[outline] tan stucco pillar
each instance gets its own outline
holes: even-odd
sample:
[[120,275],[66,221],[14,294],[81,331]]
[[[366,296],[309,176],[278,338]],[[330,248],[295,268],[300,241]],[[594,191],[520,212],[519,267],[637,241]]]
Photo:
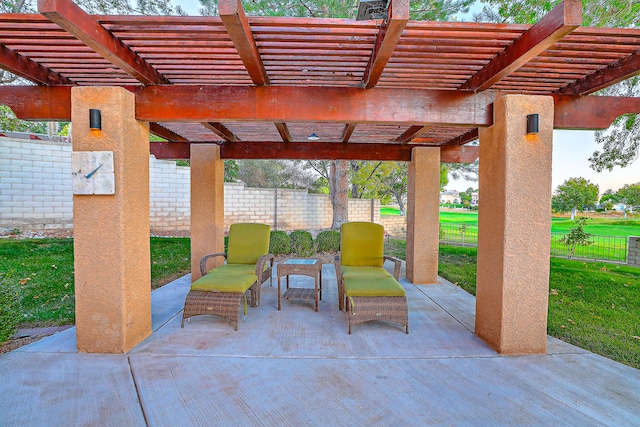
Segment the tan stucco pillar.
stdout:
[[[508,95],[494,102],[494,126],[480,131],[479,211],[479,236],[477,266],[476,334],[499,352],[505,354],[530,354],[546,352],[550,244],[551,170],[554,104],[552,97],[516,95]],[[540,131],[537,135],[526,135],[526,118],[527,114],[539,114]]]
[[[191,175],[191,264],[192,282],[201,277],[199,266],[199,261],[203,255],[224,252],[224,163],[220,156],[220,147],[215,144],[192,144],[191,149],[190,165]],[[218,257],[209,260],[208,267],[211,268],[222,263],[223,259]]]
[[[149,149],[148,124],[135,120],[134,94],[117,87],[74,87],[72,91],[72,141],[74,153],[81,151],[113,151],[113,178],[115,193],[111,195],[73,195],[74,234],[74,252],[77,346],[79,351],[93,353],[125,353],[151,333],[149,210]],[[89,131],[89,108],[102,110],[102,131]],[[104,165],[90,180],[107,172]],[[79,179],[85,179],[87,170],[83,170]]]
[[412,152],[408,175],[407,216],[406,278],[414,284],[436,284],[438,271],[439,233],[439,205],[440,183],[440,147],[414,147]]

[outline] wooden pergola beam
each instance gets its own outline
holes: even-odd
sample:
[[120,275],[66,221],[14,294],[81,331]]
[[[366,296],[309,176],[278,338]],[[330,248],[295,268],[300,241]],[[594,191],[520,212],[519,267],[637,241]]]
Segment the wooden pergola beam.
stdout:
[[516,71],[581,25],[582,21],[582,0],[565,0],[557,6],[544,17],[530,28],[522,35],[464,83],[460,87],[460,89],[477,92],[483,91]]
[[565,95],[554,95],[554,129],[590,130],[607,129],[616,118],[625,114],[633,114],[640,113],[640,98],[636,97],[625,97],[591,96],[578,97]]
[[149,125],[149,132],[155,135],[165,139],[169,141],[187,142],[189,140],[174,132],[155,122],[151,122]]
[[[214,142],[220,145],[222,159],[280,159],[303,160],[315,159],[322,160],[359,160],[382,161],[410,161],[412,146],[408,145],[376,143],[334,143],[312,142],[291,143],[275,142],[251,142],[242,141],[231,143],[227,142],[223,143]],[[180,142],[151,142],[150,151],[159,159],[188,159],[190,152],[190,143]]]
[[390,58],[394,52],[409,18],[409,0],[390,0],[387,13],[388,13],[387,19],[383,23],[377,35],[373,51],[363,75],[363,87],[367,89],[375,87],[379,80]]
[[349,124],[346,124],[341,135],[340,139],[343,143],[347,143],[351,137],[352,133],[354,132],[355,128],[358,125],[351,123],[347,123]]
[[247,19],[241,4],[240,0],[220,0],[218,6],[219,15],[242,61],[254,84],[261,86],[269,84],[269,80],[254,38]]
[[633,77],[640,74],[640,49],[629,56],[579,80],[572,83],[558,91],[559,94],[570,95],[587,95],[614,84]]
[[416,138],[423,133],[432,126],[430,125],[425,126],[419,125],[417,126],[412,126],[407,129],[404,133],[394,140],[394,142],[402,143],[406,143]]
[[440,161],[446,163],[473,163],[479,158],[480,150],[480,146],[443,146],[441,148]]
[[170,83],[167,79],[127,46],[71,0],[38,0],[38,11],[47,18],[75,37],[110,62],[145,85],[166,84]]
[[49,86],[62,85],[74,85],[75,83],[67,78],[31,60],[0,44],[0,68],[1,68],[11,73],[41,85]]
[[287,125],[285,124],[287,123],[279,122],[274,123],[274,124],[279,133],[281,137],[283,142],[291,142],[292,139]]
[[71,118],[71,86],[12,86],[4,85],[0,87],[0,104],[9,106],[17,117],[24,120],[57,121],[69,121]]
[[[491,92],[461,94],[451,91],[407,90],[377,88],[365,91],[360,89],[340,88],[265,87],[260,88],[189,86],[151,86],[136,89],[136,119],[151,122],[197,122],[218,120],[251,122],[316,121],[349,123],[354,126],[359,123],[410,124],[430,122],[446,125],[466,125],[470,127],[492,126],[492,105],[495,95]],[[588,96],[555,95],[554,129],[606,129],[619,115],[640,113],[640,98],[632,97]],[[71,86],[0,86],[0,104],[9,106],[19,118],[26,120],[71,120]],[[318,115],[312,109],[301,108],[295,100],[314,97],[314,108],[318,107]],[[227,101],[218,106],[218,99]],[[356,94],[350,96],[352,89]]]
[[478,94],[443,90],[426,90],[379,88],[364,90],[357,88],[282,86],[249,87],[245,86],[210,86],[172,85],[140,87],[136,91],[136,113],[139,120],[163,122],[180,121],[213,122],[253,121],[270,122],[330,122],[410,125],[447,124],[474,127],[491,126],[493,118],[489,107],[498,95],[490,91]]
[[225,126],[221,123],[217,122],[202,122],[201,124],[206,128],[210,130],[222,138],[227,141],[239,141],[239,138],[230,130]]

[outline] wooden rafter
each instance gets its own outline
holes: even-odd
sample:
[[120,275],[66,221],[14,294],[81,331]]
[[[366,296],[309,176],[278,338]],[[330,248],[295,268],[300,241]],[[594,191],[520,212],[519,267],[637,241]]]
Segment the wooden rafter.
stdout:
[[476,91],[477,92],[485,90],[516,71],[577,28],[582,24],[582,0],[565,0],[534,25],[500,53],[480,70],[460,86],[460,90]]
[[[409,161],[411,153],[412,146],[399,144],[369,143],[329,144],[321,142],[284,143],[280,142],[242,142],[226,143],[219,144],[221,148],[221,157],[225,159],[280,159],[303,160],[307,159],[346,160]],[[190,143],[171,142],[165,143],[151,142],[151,151],[157,158],[180,159],[188,158]]]
[[149,132],[155,135],[165,139],[169,141],[187,142],[188,140],[180,135],[155,122],[151,122],[149,125]]
[[234,45],[254,84],[260,86],[269,84],[269,79],[262,61],[247,19],[241,4],[240,0],[220,0],[218,7],[220,17]]
[[407,129],[404,133],[394,140],[394,142],[405,143],[409,142],[423,133],[432,126],[430,125],[425,126],[420,125],[416,126],[412,126]]
[[286,124],[287,123],[277,122],[274,124],[279,133],[281,137],[283,142],[291,142],[292,139],[288,128]]
[[346,124],[340,137],[341,142],[345,143],[349,142],[349,138],[350,139],[353,132],[355,130],[356,124],[349,123],[347,124]]
[[106,29],[91,16],[85,12],[71,0],[38,0],[38,11],[47,18],[81,41],[101,56],[127,73],[145,85],[164,84],[169,84],[169,81],[142,58]]
[[391,0],[389,3],[387,18],[380,29],[377,35],[373,51],[365,70],[363,77],[363,84],[364,88],[369,89],[375,87],[379,80],[391,56],[394,52],[409,18],[409,0]]
[[444,145],[451,146],[458,146],[463,145],[475,140],[479,138],[479,133],[478,128],[474,128],[461,135],[446,142]]
[[0,68],[10,72],[16,75],[41,85],[49,86],[62,85],[73,85],[74,82],[47,68],[17,53],[13,50],[7,48],[3,45],[0,45]]
[[607,67],[585,77],[572,83],[558,91],[559,94],[576,95],[587,95],[609,86],[640,74],[640,49],[629,56],[612,64]]
[[225,126],[221,123],[217,122],[202,122],[201,124],[205,127],[213,132],[227,141],[239,141],[239,138],[231,131]]

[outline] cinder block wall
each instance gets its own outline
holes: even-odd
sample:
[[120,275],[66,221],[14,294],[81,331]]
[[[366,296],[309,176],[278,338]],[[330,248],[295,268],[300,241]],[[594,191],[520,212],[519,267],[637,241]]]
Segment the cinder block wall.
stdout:
[[629,236],[628,239],[628,258],[627,263],[631,266],[636,266],[640,267],[640,237],[636,236]]
[[[32,141],[0,137],[0,228],[41,229],[73,228],[73,201],[71,181],[71,146],[68,142]],[[255,222],[266,223],[279,230],[311,229],[326,229],[332,225],[332,208],[328,196],[320,194],[310,194],[305,190],[247,188],[243,184],[225,183],[225,228],[236,222]],[[152,232],[188,231],[190,227],[190,168],[177,166],[174,161],[157,160],[150,155],[150,224]],[[353,200],[349,201],[349,216],[351,221],[371,221],[380,223],[380,200]]]
[[0,227],[9,228],[31,228],[42,229],[71,228],[73,224],[73,209],[71,189],[71,146],[67,143],[45,141],[31,142],[27,140],[0,138]]
[[407,216],[398,216],[394,215],[392,216],[381,216],[380,222],[384,227],[387,234],[398,237],[406,237],[407,223]]

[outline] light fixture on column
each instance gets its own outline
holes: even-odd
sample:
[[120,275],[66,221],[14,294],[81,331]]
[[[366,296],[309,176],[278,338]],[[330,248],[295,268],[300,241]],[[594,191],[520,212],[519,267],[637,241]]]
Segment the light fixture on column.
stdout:
[[539,115],[537,114],[529,114],[531,115],[527,115],[527,134],[537,134],[539,131]]
[[308,136],[308,140],[311,141],[317,141],[321,138],[314,132]]
[[89,118],[90,122],[89,126],[91,130],[101,130],[101,111],[97,109],[90,109],[89,112]]

